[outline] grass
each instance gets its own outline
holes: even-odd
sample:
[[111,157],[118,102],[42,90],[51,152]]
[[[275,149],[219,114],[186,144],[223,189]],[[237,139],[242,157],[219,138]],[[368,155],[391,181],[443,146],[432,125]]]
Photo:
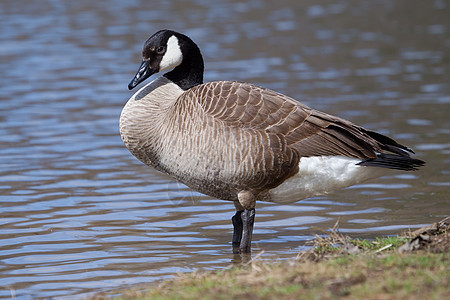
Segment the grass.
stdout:
[[449,271],[448,254],[438,253],[404,254],[392,253],[381,257],[354,255],[316,262],[310,261],[299,261],[273,264],[257,262],[248,267],[244,267],[216,272],[202,272],[183,275],[172,281],[167,281],[156,287],[144,292],[129,291],[118,299],[252,299],[338,299],[342,298],[353,299],[449,299],[450,294],[449,285]]
[[406,239],[408,238],[404,237],[390,236],[392,237],[378,237],[374,240],[354,239],[353,242],[354,242],[356,246],[358,246],[367,250],[377,250],[382,249],[389,246],[389,247],[393,247],[395,249],[399,247],[404,244],[408,240]]
[[[450,233],[448,222],[433,229],[425,229],[418,233],[413,234],[408,238],[404,236],[379,238],[372,240],[351,239],[333,230],[327,237],[317,237],[313,250],[299,254],[296,259],[284,262],[270,263],[257,260],[242,266],[214,272],[197,272],[181,275],[174,279],[149,288],[145,291],[133,289],[124,292],[117,299],[266,299],[450,299],[450,271],[449,256]],[[107,296],[98,294],[93,299],[102,299]],[[417,248],[418,244],[423,246]]]

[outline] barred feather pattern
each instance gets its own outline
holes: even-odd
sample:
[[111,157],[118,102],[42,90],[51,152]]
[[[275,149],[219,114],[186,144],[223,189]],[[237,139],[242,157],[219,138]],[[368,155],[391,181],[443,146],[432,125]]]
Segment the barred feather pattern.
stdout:
[[236,201],[239,191],[251,191],[257,200],[271,200],[270,191],[299,172],[300,161],[302,157],[347,157],[362,162],[367,161],[378,162],[379,167],[403,169],[403,167],[389,165],[396,162],[390,155],[388,163],[380,163],[379,154],[386,150],[393,152],[402,157],[401,163],[407,165],[409,161],[409,149],[382,135],[364,129],[345,120],[310,108],[291,98],[273,91],[245,83],[230,81],[221,81],[202,84],[184,91],[165,77],[160,77],[141,89],[128,101],[121,114],[120,127],[122,139],[132,154],[145,163],[174,177],[194,189],[220,199]]

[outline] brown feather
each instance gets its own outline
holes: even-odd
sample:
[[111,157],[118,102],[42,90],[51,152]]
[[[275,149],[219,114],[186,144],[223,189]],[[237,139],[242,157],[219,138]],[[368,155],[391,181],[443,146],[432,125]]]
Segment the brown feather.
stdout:
[[[366,130],[338,117],[314,110],[291,98],[273,91],[245,83],[226,81],[221,81],[204,84],[193,88],[186,92],[186,98],[198,101],[204,108],[206,113],[212,117],[225,123],[226,126],[245,128],[250,128],[281,136],[285,139],[290,148],[295,149],[300,156],[339,155],[364,159],[375,158],[377,152],[388,148],[377,140],[375,134],[369,135]],[[221,94],[225,91],[230,91],[229,93]]]

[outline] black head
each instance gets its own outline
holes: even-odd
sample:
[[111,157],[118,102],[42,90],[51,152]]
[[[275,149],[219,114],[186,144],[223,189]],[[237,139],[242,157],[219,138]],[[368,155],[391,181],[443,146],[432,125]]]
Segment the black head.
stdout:
[[143,60],[135,76],[128,86],[130,90],[149,77],[153,74],[166,70],[173,69],[171,72],[165,74],[164,76],[176,83],[185,90],[202,83],[203,77],[203,68],[204,68],[202,56],[198,47],[189,37],[177,32],[169,30],[161,30],[152,35],[145,43],[142,54]]

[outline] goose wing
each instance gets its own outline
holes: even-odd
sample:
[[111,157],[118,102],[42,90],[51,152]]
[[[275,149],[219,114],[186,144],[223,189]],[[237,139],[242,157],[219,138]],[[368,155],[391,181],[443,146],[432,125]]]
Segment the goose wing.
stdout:
[[413,152],[406,147],[383,135],[367,130],[341,118],[330,115],[313,109],[291,98],[277,92],[250,84],[231,81],[218,81],[199,85],[189,90],[186,96],[197,101],[202,107],[205,113],[216,120],[220,120],[226,126],[248,128],[260,130],[283,137],[290,148],[296,149],[301,157],[327,155],[333,156],[339,155],[364,159],[372,159],[377,157],[377,153],[387,150],[403,156],[409,156],[407,152]]

